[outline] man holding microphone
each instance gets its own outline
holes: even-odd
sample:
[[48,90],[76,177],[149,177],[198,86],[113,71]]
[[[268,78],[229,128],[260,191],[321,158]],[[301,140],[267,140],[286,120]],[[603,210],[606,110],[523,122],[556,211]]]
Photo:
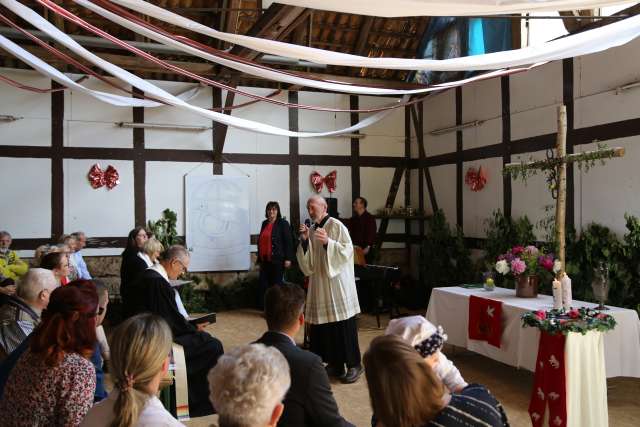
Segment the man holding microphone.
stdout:
[[363,371],[358,341],[356,317],[360,310],[356,289],[354,274],[353,245],[347,229],[341,222],[329,216],[327,212],[327,202],[320,196],[312,196],[307,202],[307,209],[314,224],[301,224],[299,228],[300,244],[297,250],[297,259],[302,272],[309,277],[309,288],[307,297],[305,317],[310,324],[310,349],[328,363],[327,370],[329,375],[339,378],[343,383],[353,383],[359,378]]

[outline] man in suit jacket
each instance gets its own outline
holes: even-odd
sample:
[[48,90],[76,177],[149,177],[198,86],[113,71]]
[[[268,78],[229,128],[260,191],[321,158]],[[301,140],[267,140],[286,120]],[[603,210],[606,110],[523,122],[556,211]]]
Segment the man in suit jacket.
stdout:
[[284,356],[289,364],[291,377],[291,386],[284,400],[284,412],[277,426],[282,427],[290,426],[300,427],[305,426],[344,427],[353,426],[340,415],[338,407],[332,393],[328,377],[320,357],[310,352],[298,348],[293,338],[304,323],[304,309],[305,297],[304,292],[299,286],[291,284],[270,287],[265,296],[265,315],[269,331],[264,334],[257,342],[277,348]]

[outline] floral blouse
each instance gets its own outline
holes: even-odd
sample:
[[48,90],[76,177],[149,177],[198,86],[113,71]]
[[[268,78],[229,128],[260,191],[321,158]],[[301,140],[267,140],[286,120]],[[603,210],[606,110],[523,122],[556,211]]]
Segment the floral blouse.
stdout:
[[96,381],[96,376],[94,368],[91,362],[78,354],[72,353],[65,355],[62,361],[58,366],[52,367],[46,366],[40,358],[28,350],[19,360],[9,376],[0,405],[0,412],[2,416],[1,425],[6,426],[28,426],[32,427],[41,426],[60,426],[69,427],[78,426],[93,404]]

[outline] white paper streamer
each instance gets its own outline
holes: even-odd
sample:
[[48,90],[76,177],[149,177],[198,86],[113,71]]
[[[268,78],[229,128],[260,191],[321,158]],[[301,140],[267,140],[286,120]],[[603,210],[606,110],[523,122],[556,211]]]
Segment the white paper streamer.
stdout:
[[501,0],[352,0],[279,0],[278,2],[291,5],[338,12],[384,17],[427,16],[463,16],[526,13],[536,11],[558,11],[588,9],[593,9],[629,2],[622,0]]
[[[640,35],[640,15],[609,24],[605,26],[548,42],[542,45],[500,52],[440,60],[395,58],[373,58],[336,52],[247,36],[220,32],[142,0],[111,0],[112,2],[160,20],[195,32],[261,52],[330,65],[403,70],[458,71],[474,71],[506,68],[561,59],[594,53],[625,44]],[[383,2],[397,11],[410,11],[415,16],[413,9],[401,9],[396,0]],[[351,5],[353,1],[339,0],[345,5]],[[365,0],[359,2],[368,5],[372,2]],[[525,3],[552,3],[541,1]],[[487,3],[515,3],[513,2],[492,2]],[[449,5],[449,1],[437,3]],[[573,3],[590,3],[582,1]]]
[[[320,81],[298,77],[272,70],[266,70],[261,68],[216,56],[204,51],[174,40],[111,12],[86,0],[74,0],[74,2],[85,7],[98,14],[128,29],[162,44],[210,61],[245,73],[272,80],[308,87],[338,92],[365,95],[419,95],[442,90],[481,79],[488,78],[492,74],[485,74],[461,80],[419,89],[403,90],[367,87],[347,84],[333,83]],[[494,74],[495,76],[503,74],[504,70],[498,70],[498,74]],[[513,70],[522,71],[526,69]],[[537,66],[542,64],[534,64]]]
[[[307,132],[295,132],[285,129],[204,109],[187,103],[162,89],[139,77],[97,56],[84,48],[34,11],[14,0],[0,0],[0,3],[34,26],[50,35],[53,39],[88,61],[104,70],[108,73],[154,97],[176,107],[192,112],[223,124],[261,133],[291,137],[307,138],[331,136],[354,132],[375,123],[390,114],[391,110],[384,111],[371,115],[357,124],[340,130],[313,133]],[[78,89],[103,101],[120,106],[135,106],[132,102],[141,102],[135,98],[126,98],[126,102],[119,97],[85,88]],[[3,47],[12,52],[19,47],[3,37],[4,41]],[[396,102],[406,102],[410,97],[406,96]],[[50,70],[42,69],[45,74],[50,75]]]

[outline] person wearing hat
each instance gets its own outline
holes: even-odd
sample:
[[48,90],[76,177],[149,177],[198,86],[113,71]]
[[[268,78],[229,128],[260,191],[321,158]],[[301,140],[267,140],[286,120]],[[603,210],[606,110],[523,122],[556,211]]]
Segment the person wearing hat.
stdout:
[[455,366],[441,351],[447,337],[441,326],[436,327],[422,316],[410,316],[391,320],[385,332],[385,335],[394,335],[402,338],[415,349],[421,355],[434,371],[444,384],[453,394],[462,391],[468,384],[463,378],[459,371]]

